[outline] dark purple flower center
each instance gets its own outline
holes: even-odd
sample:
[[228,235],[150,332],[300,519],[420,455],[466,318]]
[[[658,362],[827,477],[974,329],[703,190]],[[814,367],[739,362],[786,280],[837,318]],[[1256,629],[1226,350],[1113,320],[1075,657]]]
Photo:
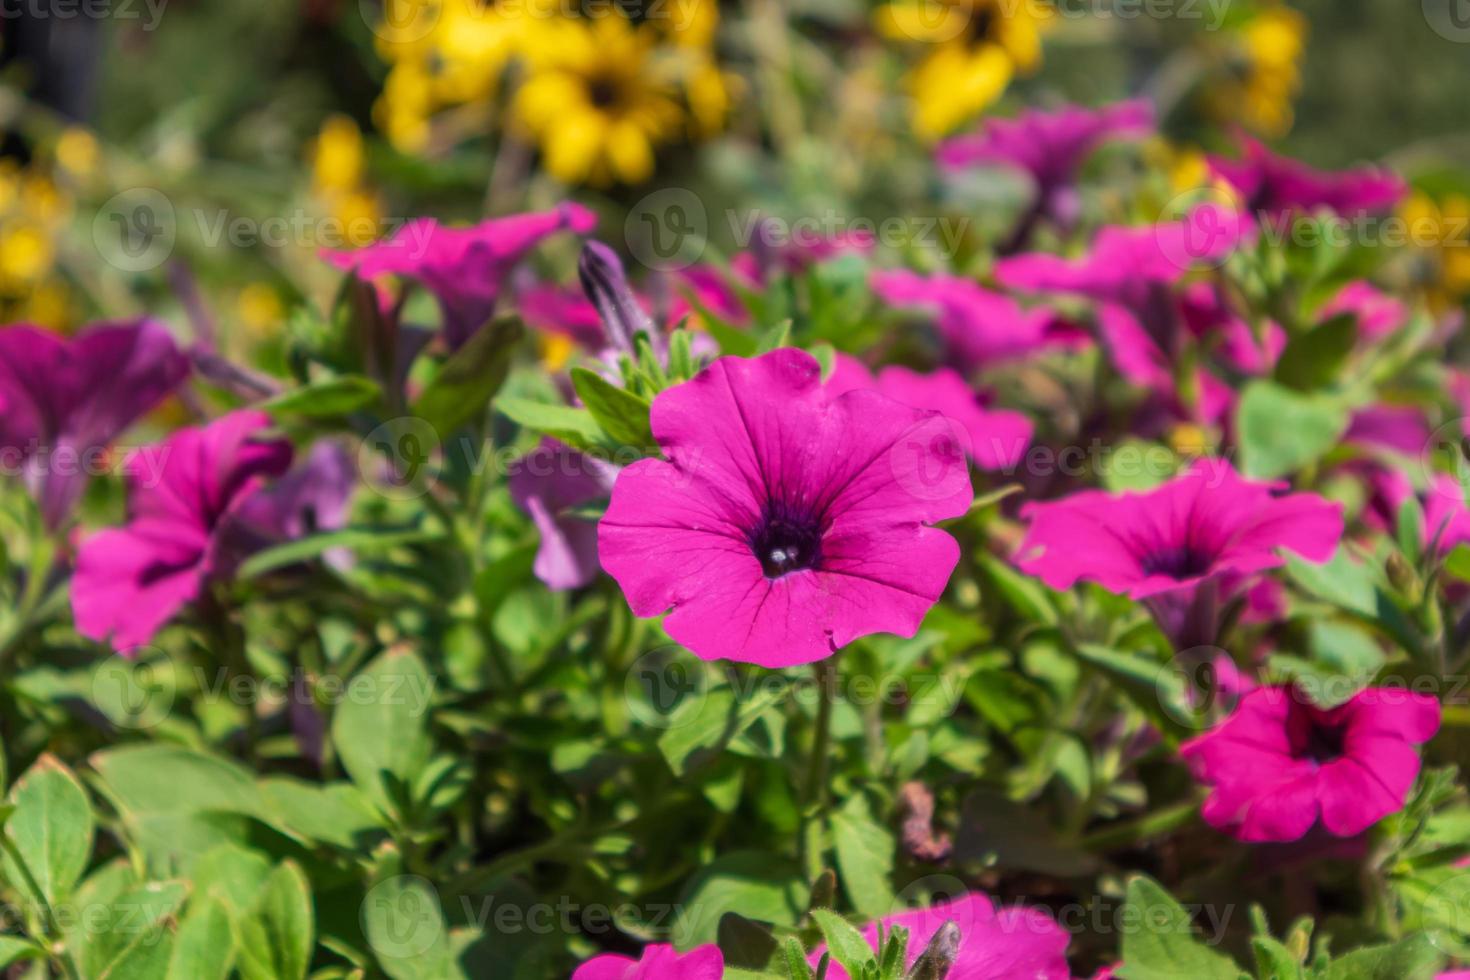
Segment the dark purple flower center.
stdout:
[[1344,726],[1315,722],[1308,726],[1304,745],[1298,750],[1298,757],[1307,759],[1321,765],[1342,757],[1344,753]]
[[772,508],[749,536],[750,545],[767,578],[775,579],[793,572],[816,567],[820,559],[821,528],[819,522],[809,517],[785,513],[783,508]]
[[1141,565],[1146,574],[1153,575],[1159,574],[1182,580],[1197,577],[1208,573],[1213,560],[1211,555],[1190,545],[1184,545],[1159,549],[1142,558]]

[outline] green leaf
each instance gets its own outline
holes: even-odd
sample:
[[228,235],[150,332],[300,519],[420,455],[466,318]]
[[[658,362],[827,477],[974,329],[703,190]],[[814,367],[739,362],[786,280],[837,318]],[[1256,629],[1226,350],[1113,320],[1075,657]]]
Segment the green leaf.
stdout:
[[604,432],[588,410],[519,398],[508,397],[497,400],[495,407],[497,411],[523,427],[553,438],[576,449],[598,452],[606,449]]
[[757,354],[766,353],[789,346],[792,327],[792,320],[787,317],[761,333],[757,349]]
[[81,938],[79,964],[83,975],[91,980],[147,980],[166,975],[173,948],[172,924],[187,893],[187,884],[179,881],[139,883],[119,894],[103,909],[88,907],[92,918],[75,934]]
[[394,980],[443,980],[460,975],[453,965],[449,939],[436,891],[424,878],[402,873],[401,857],[390,848],[381,852],[374,883],[362,905],[362,925],[369,944],[384,972]]
[[179,926],[165,980],[226,980],[230,973],[234,954],[234,940],[229,917],[220,903],[211,899],[200,900],[193,897]]
[[342,375],[314,381],[302,387],[282,393],[261,404],[261,408],[273,415],[315,419],[344,416],[377,404],[381,398],[382,392],[378,383],[368,378],[357,375]]
[[1082,660],[1099,670],[1121,690],[1135,706],[1156,725],[1173,736],[1183,738],[1195,733],[1186,722],[1194,713],[1188,702],[1185,680],[1178,671],[1145,654],[1126,653],[1094,644],[1079,644],[1074,650]]
[[1195,937],[1189,916],[1184,909],[1155,882],[1143,876],[1132,878],[1127,887],[1124,914],[1137,927],[1124,931],[1122,939],[1123,966],[1116,974],[1126,980],[1175,980],[1187,976],[1192,980],[1238,980],[1242,972],[1230,958],[1206,946]]
[[679,912],[673,931],[675,945],[684,948],[717,941],[719,920],[725,913],[733,912],[753,920],[778,926],[793,926],[807,906],[808,890],[794,865],[765,851],[732,851],[709,862],[688,879],[677,904]]
[[250,818],[261,813],[262,801],[249,772],[234,762],[174,744],[134,744],[94,753],[90,761],[99,778],[96,786],[117,808],[126,840],[146,857],[148,867],[158,874],[187,870],[192,862],[219,844],[244,838]]
[[1462,581],[1470,582],[1470,545],[1462,543],[1456,545],[1444,560],[1444,569],[1446,573]]
[[645,454],[657,453],[657,445],[652,434],[649,420],[650,402],[611,383],[599,375],[582,367],[575,367],[570,371],[573,384],[580,399],[608,437],[620,444],[633,447]]
[[999,560],[988,554],[982,554],[978,562],[1000,594],[1012,608],[1030,621],[1053,625],[1058,623],[1059,617],[1051,596],[1051,592],[1042,583],[1019,572],[1009,564]]
[[1257,966],[1257,975],[1272,980],[1306,980],[1305,970],[1297,958],[1280,942],[1269,936],[1257,936],[1252,938],[1251,942]]
[[805,950],[796,938],[787,938],[781,947],[788,975],[791,980],[811,980],[814,975],[811,967],[807,962]]
[[0,935],[0,969],[23,961],[43,958],[48,955],[45,949],[26,939],[17,936],[5,935]]
[[1320,973],[1320,980],[1431,980],[1443,964],[1444,958],[1428,936],[1421,933],[1392,944],[1357,949],[1333,960],[1327,968]]
[[812,915],[826,942],[833,959],[845,968],[850,977],[861,977],[866,968],[877,963],[874,951],[858,930],[835,912],[825,909],[814,909]]
[[346,850],[359,851],[367,849],[365,839],[382,833],[384,825],[380,816],[358,788],[345,782],[317,784],[282,776],[262,779],[258,785],[265,802],[265,821],[288,834],[308,842],[327,843]]
[[468,340],[446,360],[413,404],[410,413],[430,423],[443,441],[447,440],[459,427],[482,414],[505,380],[516,345],[524,331],[519,319],[507,317],[495,321],[472,334]]
[[867,918],[879,918],[893,912],[896,902],[890,883],[896,847],[895,837],[888,829],[873,819],[866,797],[860,793],[852,795],[841,808],[831,814],[830,823],[842,885],[853,907]]
[[1240,434],[1243,472],[1246,476],[1258,479],[1273,479],[1292,473],[1317,460],[1335,445],[1347,426],[1349,418],[1347,407],[1339,400],[1327,396],[1303,394],[1268,381],[1258,380],[1247,384],[1241,397],[1237,413],[1237,430]]
[[357,527],[311,535],[267,548],[252,555],[239,568],[236,577],[241,580],[249,580],[280,568],[313,560],[334,549],[348,549],[363,555],[392,548],[438,540],[444,536],[438,531],[358,528]]
[[238,965],[243,980],[301,980],[306,976],[314,943],[314,918],[309,884],[303,872],[293,861],[286,860],[270,874],[251,912],[240,925]]
[[698,688],[677,707],[668,718],[668,729],[658,738],[658,746],[675,775],[684,775],[691,767],[691,758],[702,752],[727,743],[750,727],[765,710],[787,697],[787,687],[776,684],[763,684],[748,697],[738,700],[735,691],[722,687],[705,693]]
[[11,787],[10,800],[15,808],[5,825],[4,832],[13,843],[26,867],[18,867],[7,849],[3,862],[4,874],[13,887],[23,895],[30,895],[32,880],[47,904],[54,907],[68,897],[85,869],[91,854],[95,824],[87,794],[73,773],[53,755],[45,754]]
[[717,940],[727,968],[742,968],[760,971],[767,968],[778,949],[777,940],[767,928],[736,913],[727,913],[720,917],[717,934]]
[[428,762],[433,747],[428,727],[428,712],[435,682],[418,656],[408,651],[390,651],[380,656],[351,679],[332,721],[332,739],[340,760],[354,784],[385,813],[403,816],[410,801],[408,788]]
[[1275,381],[1302,392],[1331,385],[1341,378],[1344,366],[1356,344],[1358,333],[1356,317],[1349,312],[1332,317],[1322,324],[1292,338],[1280,354],[1274,373]]

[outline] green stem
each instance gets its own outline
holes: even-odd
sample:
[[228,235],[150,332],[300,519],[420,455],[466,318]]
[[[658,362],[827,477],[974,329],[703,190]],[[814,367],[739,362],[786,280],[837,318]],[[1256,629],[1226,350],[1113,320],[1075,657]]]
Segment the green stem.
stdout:
[[831,725],[836,675],[836,654],[812,664],[819,695],[818,711],[809,765],[805,797],[808,803],[815,803],[819,812],[825,810],[826,804],[827,775],[831,738]]
[[1084,849],[1095,851],[1108,851],[1161,835],[1192,823],[1198,817],[1201,797],[1193,796],[1178,803],[1133,820],[1110,825],[1082,838],[1079,842]]
[[67,977],[77,979],[80,975],[65,944],[65,936],[53,909],[31,870],[8,833],[0,831],[0,845],[18,869],[26,886],[32,893],[39,906],[44,911],[45,925],[49,947],[60,942],[59,960]]

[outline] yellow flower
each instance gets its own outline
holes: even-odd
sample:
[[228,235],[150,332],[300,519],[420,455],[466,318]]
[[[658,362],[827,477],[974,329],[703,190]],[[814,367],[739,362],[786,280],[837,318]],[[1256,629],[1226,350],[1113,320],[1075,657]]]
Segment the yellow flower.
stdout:
[[1041,62],[1041,35],[1055,12],[1047,0],[897,0],[880,8],[874,15],[880,32],[892,39],[917,42],[931,48],[907,79],[915,105],[915,127],[920,136],[931,140],[947,134],[991,105],[1005,90],[1014,74],[1032,73]]
[[1294,118],[1292,103],[1300,87],[1300,66],[1309,24],[1298,11],[1280,5],[1271,5],[1258,12],[1242,25],[1231,39],[1226,63],[1220,71],[1220,79],[1207,87],[1204,98],[1206,111],[1219,121],[1239,123],[1263,135],[1278,136],[1290,129]]
[[740,77],[720,70],[714,49],[714,43],[719,24],[718,5],[710,0],[670,0],[668,16],[657,20],[678,52],[678,72],[692,119],[694,136],[711,136],[723,127],[733,104],[743,87]]
[[668,25],[669,38],[678,45],[688,47],[708,48],[713,44],[719,21],[718,3],[708,0],[670,0],[668,7],[669,15],[664,20]]
[[531,72],[514,99],[515,119],[539,141],[547,170],[564,183],[641,183],[654,172],[654,148],[676,134],[684,117],[667,76],[654,61],[655,36],[648,27],[634,27],[624,16],[608,14],[590,21],[567,19],[548,26],[545,34],[528,54]]
[[1470,292],[1470,197],[1451,193],[1438,202],[1421,192],[1416,192],[1401,206],[1400,213],[1409,241],[1418,250],[1418,276],[1430,306],[1437,312],[1442,312],[1460,303]]
[[539,344],[543,366],[550,372],[554,373],[562,371],[570,361],[572,356],[575,352],[576,344],[570,337],[560,334],[547,333],[540,336]]
[[60,167],[76,179],[84,180],[90,177],[96,172],[100,156],[100,151],[96,138],[86,129],[76,126],[67,127],[58,139],[55,149],[55,157]]
[[325,121],[314,145],[312,156],[313,178],[313,195],[321,204],[325,212],[340,224],[345,240],[343,244],[353,246],[367,245],[377,237],[380,212],[377,197],[365,183],[365,154],[363,138],[355,122],[346,116],[334,115]]
[[548,14],[540,8],[545,0],[523,0],[507,5],[479,0],[393,0],[401,9],[388,8],[377,29],[379,54],[392,65],[374,112],[375,121],[395,147],[406,152],[422,151],[429,143],[430,119],[441,109],[468,103],[487,101],[494,96],[506,67],[522,47],[526,32]]
[[356,187],[362,178],[364,153],[362,134],[351,118],[341,115],[333,115],[324,122],[315,144],[313,159],[314,185],[319,192],[347,191]]
[[248,284],[241,289],[236,298],[236,312],[241,322],[257,337],[266,337],[278,332],[285,314],[284,307],[276,290],[266,283],[256,282]]
[[54,248],[48,235],[37,225],[24,223],[0,229],[0,281],[25,286],[34,284],[50,271],[54,258]]

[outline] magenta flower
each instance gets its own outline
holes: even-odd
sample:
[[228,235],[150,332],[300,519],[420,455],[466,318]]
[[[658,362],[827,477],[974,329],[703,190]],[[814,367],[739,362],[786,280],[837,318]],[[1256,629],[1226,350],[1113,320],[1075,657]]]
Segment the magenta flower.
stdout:
[[343,270],[353,270],[366,281],[389,275],[417,280],[434,294],[441,308],[445,338],[451,348],[457,348],[492,317],[501,290],[512,269],[543,239],[563,229],[582,235],[591,231],[597,221],[593,213],[580,205],[566,203],[553,210],[491,219],[469,228],[446,228],[430,217],[408,222],[391,237],[364,248],[346,252],[323,250],[322,257]]
[[[998,909],[994,901],[983,893],[972,893],[935,906],[904,911],[881,919],[885,934],[896,926],[909,930],[906,958],[910,968],[943,924],[954,921],[961,935],[958,955],[947,976],[951,980],[1010,980],[1023,977],[1029,980],[1070,980],[1071,975],[1065,955],[1070,935],[1042,910],[1017,906]],[[829,963],[828,980],[850,980],[848,972],[835,962]],[[878,939],[877,922],[863,928],[863,935],[876,951]],[[826,949],[823,945],[809,956],[814,967]]]
[[1017,565],[1055,589],[1069,589],[1079,580],[1094,581],[1109,591],[1146,602],[1164,632],[1181,649],[1215,642],[1219,624],[1219,602],[1237,598],[1262,572],[1283,565],[1282,550],[1293,551],[1314,563],[1330,559],[1344,530],[1341,506],[1310,493],[1282,494],[1286,484],[1245,481],[1226,461],[1201,459],[1189,472],[1149,492],[1113,494],[1087,490],[1059,501],[1026,504],[1019,514],[1031,522],[1017,553]]
[[533,283],[516,288],[516,308],[525,322],[535,330],[566,337],[588,350],[598,351],[605,347],[607,340],[602,321],[597,309],[579,287],[563,286],[552,283]]
[[721,980],[724,974],[723,952],[714,944],[699,947],[685,954],[678,954],[671,945],[648,945],[638,960],[615,954],[603,954],[586,961],[574,971],[571,980]]
[[675,294],[669,300],[669,323],[676,324],[698,309],[705,310],[727,323],[737,326],[747,326],[751,316],[740,291],[761,289],[764,280],[756,257],[745,251],[733,257],[728,271],[712,265],[696,265],[672,272],[670,285]]
[[48,527],[58,527],[74,507],[85,486],[88,473],[102,466],[104,449],[131,424],[162,401],[184,380],[190,364],[165,327],[151,319],[127,323],[99,324],[84,330],[70,341],[35,326],[19,325],[0,329],[0,448],[9,469],[23,471],[26,483],[38,501]]
[[1370,342],[1382,339],[1398,331],[1409,322],[1409,309],[1402,301],[1383,292],[1364,280],[1356,280],[1346,284],[1319,312],[1319,319],[1324,321],[1342,313],[1352,313],[1357,319],[1359,340]]
[[1074,260],[1046,253],[1031,253],[1005,258],[995,265],[995,278],[1005,287],[1024,291],[1072,294],[1141,311],[1151,303],[1158,287],[1175,284],[1197,265],[1222,261],[1251,233],[1242,215],[1217,204],[1199,205],[1182,220],[1150,226],[1108,226],[1098,232],[1087,255]]
[[850,390],[871,389],[912,408],[935,411],[952,424],[954,436],[964,449],[967,456],[983,469],[998,470],[1014,467],[1029,445],[1034,430],[1031,421],[1019,412],[987,409],[981,405],[976,393],[957,372],[944,367],[926,375],[901,366],[889,366],[881,369],[875,378],[861,362],[849,355],[839,354],[827,387],[831,395],[836,396]]
[[622,470],[598,532],[602,566],[618,581],[636,615],[653,616],[672,608],[663,625],[671,637],[705,659],[729,659],[780,668],[822,659],[859,636],[881,631],[911,636],[944,588],[960,556],[955,539],[930,524],[965,513],[973,498],[967,464],[942,419],[863,389],[835,396],[824,389],[817,360],[800,350],[782,349],[752,359],[721,357],[687,383],[666,390],[653,401],[652,430],[667,460],[643,459]]
[[291,445],[283,440],[258,438],[270,423],[265,413],[239,410],[201,428],[181,429],[162,444],[143,448],[128,459],[129,519],[125,527],[96,532],[81,544],[71,591],[77,631],[94,640],[109,640],[120,653],[149,642],[159,628],[200,595],[208,582],[228,575],[239,555],[230,535],[239,529],[240,514],[267,479],[284,473],[291,459]]
[[552,590],[560,591],[588,585],[600,570],[597,558],[597,521],[570,514],[574,508],[609,496],[619,467],[548,439],[527,455],[511,465],[508,483],[509,492],[516,505],[530,516],[540,535],[540,545],[532,568],[537,577]]
[[[1041,252],[1018,255],[996,262],[995,278],[1009,288],[1033,292],[1069,294],[1090,299],[1095,303],[1099,334],[1119,375],[1133,384],[1179,404],[1174,366],[1191,324],[1187,304],[1174,286],[1198,264],[1222,261],[1251,233],[1242,215],[1216,205],[1200,205],[1181,221],[1142,227],[1110,227],[1100,230],[1089,253],[1076,261]],[[1229,392],[1213,377],[1203,373],[1199,380],[1202,402],[1194,413],[1203,423],[1217,422],[1229,409]]]
[[1112,494],[1087,490],[1058,501],[1026,504],[1020,515],[1031,522],[1018,553],[1018,565],[1056,589],[1068,589],[1080,580],[1095,581],[1109,591],[1139,599],[1194,588],[1206,580],[1223,576],[1247,576],[1283,565],[1282,550],[1290,550],[1313,562],[1325,562],[1334,552],[1343,531],[1341,505],[1309,493],[1281,494],[1287,484],[1244,480],[1225,460],[1200,460],[1185,474],[1149,492]]
[[1093,110],[1069,104],[1054,111],[1024,110],[1014,119],[992,119],[980,133],[951,138],[940,145],[935,156],[940,166],[951,171],[982,165],[1012,166],[1030,178],[1033,186],[1033,202],[1002,249],[1003,255],[1014,251],[1023,243],[1041,216],[1066,229],[1076,221],[1080,207],[1074,181],[1084,162],[1099,145],[1111,139],[1146,136],[1154,130],[1154,109],[1146,100],[1130,100]]
[[1247,842],[1294,841],[1305,835],[1318,821],[1334,836],[1349,837],[1363,832],[1380,819],[1402,808],[1421,766],[1415,746],[1429,740],[1440,724],[1440,704],[1430,696],[1389,688],[1366,688],[1336,708],[1324,709],[1311,704],[1295,688],[1263,687],[1247,693],[1224,723],[1181,746],[1180,751],[1199,780],[1212,789],[1201,811],[1208,824]]
[[1074,348],[1086,343],[1086,336],[1050,310],[1042,307],[1024,308],[1011,297],[985,288],[969,279],[939,273],[927,277],[905,270],[874,271],[869,282],[875,294],[889,306],[918,309],[930,313],[952,359],[964,369],[983,367],[1056,348]]
[[1243,200],[1242,208],[1248,212],[1261,214],[1271,220],[1295,213],[1327,208],[1340,216],[1351,216],[1386,211],[1392,208],[1405,193],[1406,185],[1397,175],[1374,168],[1361,168],[1337,172],[1320,171],[1287,157],[1274,154],[1258,141],[1242,137],[1242,156],[1238,161],[1212,155],[1207,161],[1213,173],[1233,187]]

